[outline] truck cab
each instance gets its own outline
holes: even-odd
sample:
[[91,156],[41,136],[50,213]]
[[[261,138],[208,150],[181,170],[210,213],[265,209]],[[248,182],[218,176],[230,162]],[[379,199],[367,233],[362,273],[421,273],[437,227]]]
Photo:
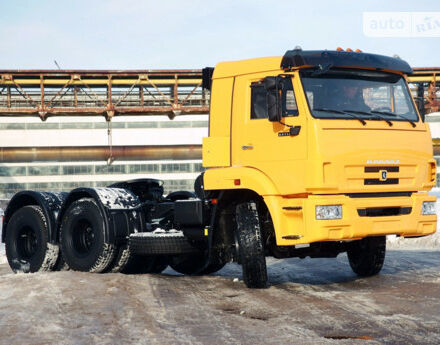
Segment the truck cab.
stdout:
[[325,241],[351,241],[369,237],[392,235],[412,237],[429,235],[436,231],[435,198],[427,193],[435,184],[436,170],[429,127],[419,114],[409,91],[405,76],[412,69],[404,60],[359,52],[335,51],[304,51],[297,49],[286,52],[285,56],[221,63],[215,68],[212,79],[212,93],[209,135],[203,142],[204,186],[205,190],[251,191],[261,197],[269,212],[274,231],[276,247],[286,247]]

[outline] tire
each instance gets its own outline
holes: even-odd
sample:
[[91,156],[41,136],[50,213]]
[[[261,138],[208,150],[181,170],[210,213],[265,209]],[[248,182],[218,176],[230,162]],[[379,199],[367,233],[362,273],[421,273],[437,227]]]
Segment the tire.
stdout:
[[53,270],[57,261],[59,254],[59,246],[49,243],[49,235],[48,222],[40,206],[30,205],[21,208],[13,214],[7,226],[5,242],[7,259],[11,268],[14,272],[20,272],[29,273]]
[[135,255],[131,253],[129,248],[127,244],[119,247],[118,252],[114,259],[112,263],[109,267],[107,271],[111,273],[115,273],[119,272],[129,274],[159,273],[166,269],[168,265],[168,258],[164,256],[151,257]]
[[197,254],[191,254],[173,257],[170,262],[170,267],[177,272],[182,274],[191,275],[202,275],[214,273],[216,272],[225,266],[225,263],[213,263],[209,264],[206,268],[203,268],[206,262],[206,256],[201,253]]
[[241,263],[243,272],[243,280],[248,288],[266,288],[268,280],[266,262],[261,230],[256,203],[252,201],[237,204],[236,211],[236,226],[238,245],[239,262]]
[[350,266],[356,274],[362,277],[368,277],[379,273],[383,266],[386,250],[386,239],[384,235],[379,237],[370,237],[351,242],[347,250],[347,254]]
[[129,247],[132,254],[137,255],[173,255],[194,253],[198,253],[200,251],[193,246],[189,242],[182,232],[162,233],[145,232],[143,233],[134,233],[130,235],[129,242]]
[[71,269],[79,271],[100,273],[106,271],[111,264],[116,254],[116,247],[112,244],[105,242],[104,233],[106,224],[104,218],[98,205],[94,199],[90,198],[82,198],[72,203],[66,211],[61,222],[60,235],[60,242],[62,254],[65,261]]
[[58,259],[53,269],[53,271],[66,271],[70,269],[66,262],[65,261],[62,254],[60,253],[58,257]]
[[107,272],[114,273],[122,272],[128,264],[130,259],[132,255],[131,255],[127,244],[123,244],[125,245],[120,245],[117,250],[117,252],[112,262],[109,266],[105,271],[107,274]]
[[125,267],[121,272],[125,274],[144,274],[151,273],[156,274],[160,273],[168,267],[169,260],[167,256],[147,256],[131,255],[128,263]]

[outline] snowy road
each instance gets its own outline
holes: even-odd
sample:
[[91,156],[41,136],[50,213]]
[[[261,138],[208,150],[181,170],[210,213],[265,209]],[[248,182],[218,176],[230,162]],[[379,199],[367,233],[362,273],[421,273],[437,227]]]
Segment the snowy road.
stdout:
[[247,344],[290,344],[309,345],[332,344],[440,344],[440,232],[435,235],[418,239],[390,239],[384,267],[380,275],[363,279],[356,277],[349,267],[345,253],[334,259],[296,259],[280,260],[268,259],[268,269],[271,288],[264,290],[251,290],[246,288],[241,280],[241,267],[231,263],[215,275],[200,277],[184,277],[168,269],[161,275],[88,274],[73,271],[30,274],[13,274],[6,262],[4,247],[0,246],[0,344],[11,345],[36,344]]
[[241,275],[239,266],[231,264],[215,275],[200,277],[186,277],[174,274],[170,268],[161,275],[90,274],[75,272],[24,274],[12,274],[7,264],[0,264],[0,343],[13,345],[32,344],[269,344],[438,344],[440,337],[440,250],[389,250],[382,274],[368,279],[359,279],[350,271],[345,254],[335,259],[307,259],[269,260],[270,288],[265,290],[248,290],[242,282],[232,281]]

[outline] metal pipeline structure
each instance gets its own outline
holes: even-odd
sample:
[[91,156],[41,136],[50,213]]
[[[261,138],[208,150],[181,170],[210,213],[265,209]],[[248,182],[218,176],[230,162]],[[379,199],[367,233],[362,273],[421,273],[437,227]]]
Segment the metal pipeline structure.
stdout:
[[[210,92],[203,87],[202,69],[192,70],[128,70],[124,71],[110,70],[0,70],[0,116],[14,116],[20,122],[19,116],[38,116],[44,121],[50,116],[60,116],[103,115],[109,123],[113,117],[121,115],[167,115],[171,120],[176,116],[188,114],[209,114]],[[127,160],[185,159],[201,159],[201,145],[138,146],[114,146],[84,147],[0,147],[0,162],[72,161]],[[407,76],[410,87],[421,111],[427,114],[440,110],[440,68],[414,68],[413,74]],[[440,154],[440,142],[433,141],[435,152]]]
[[87,147],[22,147],[0,148],[0,162],[5,163],[28,162],[47,162],[51,161],[64,162],[87,161],[108,161],[108,159],[121,161],[136,160],[197,160],[202,158],[202,145],[171,145],[169,146],[114,146],[111,148],[103,146]]
[[206,114],[209,110],[209,91],[202,87],[202,70],[128,70],[124,71],[108,70],[0,70],[0,116],[37,115],[43,120],[52,115],[103,115],[108,119],[118,115],[142,115],[167,114],[172,118],[177,115],[184,114]]
[[408,82],[421,113],[427,114],[440,111],[440,67],[432,67],[430,68],[414,68],[412,74],[407,76]]
[[[109,70],[0,70],[0,116],[8,116],[17,117],[17,122],[21,121],[19,116],[38,116],[44,121],[50,116],[72,116],[103,115],[109,123],[113,117],[123,115],[166,115],[171,119],[178,115],[193,114],[209,114],[210,91],[202,87],[202,70],[127,70],[123,71]],[[81,147],[40,147],[37,142],[35,147],[0,147],[0,162],[76,161],[151,160],[162,160],[171,159],[176,160],[201,159],[201,145],[137,146],[111,146]]]
[[[0,70],[0,116],[38,115],[43,121],[49,116],[58,115],[102,115],[109,119],[118,115],[149,115],[166,114],[172,118],[177,115],[186,114],[208,114],[210,95],[208,90],[203,87],[202,69],[193,70],[128,70],[124,71],[106,70]],[[407,76],[408,81],[416,99],[423,104],[423,108],[427,113],[439,111],[440,105],[440,66],[430,68],[414,68],[414,72]]]

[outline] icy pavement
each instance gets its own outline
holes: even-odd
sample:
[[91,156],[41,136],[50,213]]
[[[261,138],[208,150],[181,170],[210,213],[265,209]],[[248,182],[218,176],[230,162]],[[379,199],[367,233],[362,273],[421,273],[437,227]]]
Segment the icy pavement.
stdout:
[[241,279],[241,267],[231,263],[215,275],[199,277],[180,276],[169,268],[161,275],[90,274],[70,271],[32,274],[13,274],[6,263],[3,244],[0,248],[0,344],[16,345],[29,344],[239,344],[298,344],[302,345],[339,344],[440,344],[440,233],[419,239],[389,239],[384,268],[379,275],[368,278],[359,278],[351,271],[345,254],[335,259],[293,259],[282,260],[268,259],[268,271],[271,288],[263,290],[251,290],[246,288]]
[[381,275],[365,279],[358,279],[350,270],[345,254],[335,259],[307,259],[269,260],[269,276],[271,288],[263,290],[251,290],[246,288],[241,280],[241,268],[232,263],[214,276],[191,277],[174,274],[170,269],[161,275],[94,274],[75,272],[40,273],[36,274],[12,274],[7,265],[0,265],[0,344],[16,345],[27,344],[263,344],[437,344],[440,337],[440,288],[440,251],[416,251],[392,250],[387,253],[385,265]]

